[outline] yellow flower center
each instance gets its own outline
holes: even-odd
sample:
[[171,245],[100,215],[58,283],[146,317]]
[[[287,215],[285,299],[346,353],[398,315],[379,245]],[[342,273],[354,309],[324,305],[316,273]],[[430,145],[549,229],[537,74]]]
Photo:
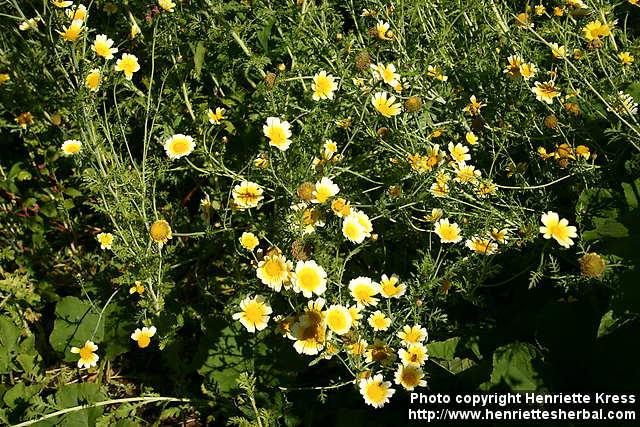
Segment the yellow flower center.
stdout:
[[344,229],[343,228],[344,233],[349,239],[353,240],[357,240],[360,236],[362,231],[360,226],[359,225],[355,223],[349,222],[350,223],[346,223]]
[[309,267],[303,267],[296,275],[299,287],[304,290],[312,291],[316,289],[320,286],[321,278],[317,271],[313,268]]
[[324,76],[319,76],[316,80],[316,93],[321,96],[327,96],[331,91],[333,85],[331,80],[328,78]]
[[448,240],[454,240],[458,237],[458,233],[456,228],[449,224],[442,224],[439,230],[439,233],[443,239]]
[[277,277],[283,274],[284,270],[284,266],[281,261],[276,259],[277,260],[270,259],[264,264],[263,268],[269,276],[273,277]]
[[156,220],[152,225],[150,231],[150,235],[152,239],[156,242],[163,243],[167,241],[171,236],[171,230],[170,226],[166,221],[162,220]]
[[247,320],[252,323],[256,323],[260,322],[264,314],[263,305],[254,302],[247,305],[244,310],[244,315]]
[[347,320],[343,313],[336,311],[330,311],[327,317],[327,323],[331,329],[340,331],[345,329],[347,325]]
[[354,295],[358,301],[365,302],[366,302],[370,299],[371,295],[371,291],[370,290],[367,286],[363,285],[359,286],[354,289]]
[[96,41],[95,46],[95,51],[97,55],[104,57],[109,56],[111,55],[111,51],[109,46],[108,45],[105,41]]
[[172,151],[177,154],[181,154],[185,153],[189,151],[189,142],[187,139],[183,138],[177,138],[173,140],[171,147]]
[[418,385],[419,379],[418,381],[418,376],[416,371],[412,369],[405,369],[402,374],[402,383],[406,386],[410,387],[414,387]]
[[373,382],[367,386],[366,390],[366,394],[369,399],[373,402],[378,403],[384,401],[386,397],[386,389],[378,382]]
[[284,145],[286,141],[286,135],[284,129],[280,127],[273,126],[269,128],[268,136],[273,144],[277,146]]
[[80,359],[84,360],[88,360],[92,357],[93,353],[93,352],[92,348],[86,345],[79,349],[79,351]]
[[407,334],[406,332],[404,339],[405,341],[410,343],[414,343],[418,341],[420,337],[420,333],[417,331],[413,329],[411,329]]
[[137,341],[139,347],[142,348],[146,348],[150,343],[150,338],[147,334],[141,333],[138,338]]

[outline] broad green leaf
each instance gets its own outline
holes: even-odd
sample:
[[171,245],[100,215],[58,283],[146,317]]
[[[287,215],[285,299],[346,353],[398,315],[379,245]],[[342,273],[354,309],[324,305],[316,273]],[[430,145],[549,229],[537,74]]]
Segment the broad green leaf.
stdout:
[[498,348],[494,351],[493,358],[493,368],[490,381],[493,386],[504,385],[515,391],[536,391],[542,382],[540,375],[534,366],[534,362],[539,361],[538,352],[533,345],[526,343],[520,343],[516,342]]
[[6,374],[10,372],[14,369],[12,361],[18,347],[18,342],[20,335],[20,329],[8,318],[4,316],[0,316],[0,374]]
[[[79,383],[64,385],[58,389],[55,395],[55,405],[58,410],[70,408],[82,405],[106,400],[109,397],[101,391],[99,385],[95,383]],[[59,416],[37,424],[40,426],[57,426],[61,425],[75,427],[87,427],[96,425],[96,421],[104,411],[104,407],[93,407]]]
[[629,210],[633,210],[638,208],[638,198],[636,193],[640,194],[640,178],[634,181],[633,185],[628,183],[621,183],[625,197]]
[[434,342],[428,343],[427,346],[429,357],[447,360],[450,360],[454,358],[454,355],[460,339],[459,337],[454,337],[444,341]]
[[91,340],[97,343],[103,340],[104,332],[104,318],[98,326],[99,313],[93,310],[91,305],[75,297],[66,297],[57,303],[55,311],[56,318],[53,330],[49,338],[49,341],[54,350],[65,354],[65,361],[71,361],[78,358],[69,352],[70,346],[82,346],[86,340]]
[[472,359],[455,357],[450,360],[445,360],[438,362],[441,365],[454,374],[457,374],[466,370],[476,365],[476,364]]
[[253,370],[253,360],[243,356],[242,350],[239,346],[237,336],[233,329],[228,327],[220,331],[217,341],[212,343],[207,353],[207,358],[204,364],[198,369],[198,373],[213,381],[217,386],[221,392],[227,392],[236,387],[236,379],[240,373]]

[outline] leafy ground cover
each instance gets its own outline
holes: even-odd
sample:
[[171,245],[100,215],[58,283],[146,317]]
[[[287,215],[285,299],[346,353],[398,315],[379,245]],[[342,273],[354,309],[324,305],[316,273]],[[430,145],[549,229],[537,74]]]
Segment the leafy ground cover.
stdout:
[[640,230],[640,124],[638,120],[640,4],[636,0],[511,2],[503,0],[373,1],[245,0],[121,1],[4,0],[0,8],[0,423],[12,425],[257,425],[386,425],[406,421],[407,394],[414,389],[444,392],[483,391],[634,391],[640,382],[633,344],[638,342],[640,302],[637,241]]

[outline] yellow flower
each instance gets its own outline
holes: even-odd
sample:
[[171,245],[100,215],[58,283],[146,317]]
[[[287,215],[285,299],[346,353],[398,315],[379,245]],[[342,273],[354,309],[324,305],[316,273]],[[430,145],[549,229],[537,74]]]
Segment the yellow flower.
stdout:
[[426,340],[428,336],[427,330],[420,325],[418,324],[413,326],[405,325],[402,330],[397,333],[397,335],[401,340],[402,344],[406,346],[408,345],[420,343]]
[[622,52],[618,54],[618,57],[622,65],[629,65],[633,63],[635,59],[629,52]]
[[326,140],[324,144],[323,145],[323,155],[324,159],[329,160],[333,157],[334,154],[338,151],[338,147],[336,143],[334,141],[330,140]]
[[423,344],[419,343],[413,343],[408,345],[405,350],[404,348],[399,350],[398,354],[401,360],[404,365],[420,366],[424,364],[428,358],[427,349]]
[[606,268],[606,261],[598,254],[593,252],[591,253],[586,253],[578,260],[580,265],[581,275],[586,278],[593,278],[600,279],[605,274]]
[[374,331],[385,331],[391,326],[392,320],[383,313],[378,310],[369,315],[368,322]]
[[397,98],[393,95],[389,96],[387,92],[377,92],[373,97],[371,102],[378,112],[385,117],[389,118],[393,116],[397,115],[401,113],[401,103],[394,103]]
[[591,41],[598,40],[602,37],[610,36],[611,30],[608,24],[604,23],[601,23],[598,19],[587,24],[582,30],[587,41]]
[[164,148],[168,157],[172,159],[178,159],[182,157],[187,156],[192,153],[195,147],[195,143],[192,138],[193,137],[181,134],[176,134],[167,139],[164,144]]
[[448,145],[449,154],[454,161],[460,164],[464,164],[467,160],[471,160],[471,155],[467,153],[469,152],[469,148],[459,143],[454,145],[451,141]]
[[266,328],[272,311],[270,306],[263,296],[258,295],[254,297],[248,296],[240,302],[240,307],[241,311],[233,314],[232,318],[235,320],[239,320],[242,325],[246,328],[248,332],[253,332],[260,331]]
[[342,336],[348,332],[353,324],[353,320],[351,315],[349,309],[341,305],[331,305],[325,312],[325,318],[328,328],[335,333]]
[[462,240],[461,231],[459,226],[455,223],[450,223],[448,218],[444,218],[437,221],[434,225],[434,232],[439,236],[442,243],[456,243]]
[[331,204],[331,208],[335,215],[339,217],[344,217],[348,216],[351,212],[351,207],[349,202],[342,198],[336,198]]
[[15,118],[16,123],[23,129],[25,129],[29,126],[33,124],[33,115],[29,112],[23,112]]
[[388,37],[391,35],[389,30],[390,28],[390,24],[382,21],[378,21],[375,28],[376,35],[378,39],[383,40],[388,40],[392,39],[392,37]]
[[84,346],[80,348],[76,347],[71,347],[70,351],[75,354],[79,354],[80,357],[77,364],[78,368],[88,368],[96,366],[100,356],[94,353],[98,350],[98,346],[91,341],[87,340],[84,345]]
[[259,239],[256,237],[254,233],[248,232],[243,232],[239,240],[242,247],[249,251],[253,251],[259,244]]
[[256,207],[260,201],[264,199],[263,194],[263,189],[258,184],[248,181],[244,181],[234,187],[232,191],[232,195],[235,205],[240,209],[246,209]]
[[265,154],[260,154],[254,159],[253,163],[256,168],[261,169],[266,169],[269,165],[269,161]]
[[468,105],[462,110],[473,116],[474,116],[480,113],[482,108],[483,107],[487,105],[478,101],[475,95],[470,96],[470,101]]
[[117,60],[115,66],[115,70],[124,72],[126,80],[131,80],[134,73],[140,70],[140,66],[137,58],[135,55],[124,53],[121,58]]
[[327,75],[326,71],[322,70],[314,75],[313,79],[312,88],[313,92],[312,99],[316,101],[323,99],[334,99],[334,92],[337,88],[334,77],[330,75]]
[[96,92],[99,88],[101,83],[101,74],[99,68],[95,68],[90,70],[85,79],[85,86],[92,91]]
[[97,56],[102,57],[106,59],[113,59],[113,54],[119,50],[117,48],[113,48],[112,46],[114,42],[112,39],[107,38],[107,36],[103,34],[97,35],[91,48]]
[[310,298],[315,294],[320,295],[326,291],[327,277],[325,270],[314,261],[310,260],[311,261],[298,261],[292,280],[293,288],[295,292],[301,292],[305,297]]
[[318,354],[324,346],[326,334],[326,323],[324,318],[324,314],[321,310],[324,305],[324,301],[321,297],[316,300],[308,302],[308,306],[303,314],[295,321],[291,328],[291,332],[287,337],[295,341],[294,348],[299,354],[314,355]]
[[497,243],[493,242],[488,238],[483,238],[475,236],[466,241],[466,246],[470,249],[476,253],[484,255],[490,255],[495,253],[498,251],[498,247]]
[[349,345],[348,349],[351,354],[356,356],[360,356],[364,355],[365,352],[368,346],[368,345],[367,341],[360,339],[354,343],[350,345]]
[[405,294],[406,290],[406,285],[402,284],[399,284],[399,280],[397,276],[393,274],[390,278],[384,273],[381,278],[380,285],[380,293],[383,297],[388,298],[399,298]]
[[313,197],[314,197],[311,201],[314,203],[324,203],[330,198],[338,194],[339,190],[338,185],[334,184],[332,180],[324,176],[320,181],[316,182],[315,186],[315,190],[313,192]]
[[432,65],[428,65],[427,70],[427,74],[428,76],[444,82],[448,80],[448,76],[444,75],[439,67],[434,66]]
[[540,232],[546,240],[547,239],[554,238],[561,246],[568,248],[573,245],[572,238],[577,238],[577,230],[575,226],[570,226],[567,219],[560,219],[557,213],[550,211],[542,215],[541,220],[543,226],[540,227]]
[[489,181],[484,181],[486,182],[481,182],[478,186],[476,190],[477,195],[481,198],[484,198],[490,195],[491,195],[495,194],[497,189],[496,185]]
[[77,140],[67,140],[62,143],[61,149],[65,155],[72,155],[76,154],[80,152],[82,147],[82,142]]
[[379,299],[374,296],[380,293],[380,285],[367,277],[360,276],[350,281],[349,288],[351,295],[359,306],[376,306]]
[[481,175],[481,171],[476,169],[473,165],[462,164],[458,163],[456,172],[456,176],[455,181],[461,183],[465,183],[476,184]]
[[438,208],[433,208],[430,215],[425,215],[425,220],[431,222],[435,222],[442,218],[443,214],[444,213],[442,209]]
[[104,233],[99,233],[96,237],[96,238],[100,245],[102,250],[107,249],[111,249],[114,240],[114,236],[110,233],[106,233],[102,232]]
[[224,119],[225,109],[220,107],[216,107],[215,113],[212,109],[207,109],[207,115],[210,123],[216,125],[220,123],[220,121]]
[[87,18],[88,14],[87,9],[84,5],[80,4],[76,6],[65,10],[65,13],[70,20],[80,20],[85,21]]
[[166,220],[157,220],[150,226],[150,236],[153,241],[157,243],[161,246],[168,242],[173,237],[171,228],[169,224]]
[[345,238],[354,243],[361,243],[366,238],[371,236],[372,228],[371,222],[366,214],[360,211],[353,210],[349,215],[344,218],[342,227],[342,231]]
[[266,255],[258,264],[256,272],[259,279],[266,285],[277,292],[279,292],[284,284],[288,283],[292,274],[293,265],[291,261],[287,261],[283,255],[280,254]]
[[151,327],[136,328],[134,332],[131,335],[131,339],[137,342],[139,348],[145,348],[149,346],[151,339],[156,333],[156,326],[149,326]]
[[546,9],[544,5],[540,4],[539,4],[534,7],[534,11],[537,16],[541,16],[545,14],[546,13]]
[[391,383],[388,381],[384,381],[382,374],[378,374],[371,378],[362,379],[359,384],[360,392],[364,399],[365,403],[376,408],[380,408],[384,406],[395,392],[395,390],[391,388]]
[[290,138],[292,134],[290,128],[290,123],[286,121],[282,121],[276,117],[267,117],[266,123],[263,127],[263,132],[266,137],[269,138],[269,145],[273,146],[282,151],[286,151],[289,147],[291,143]]
[[449,187],[447,183],[441,182],[435,182],[431,185],[430,190],[431,194],[435,196],[436,197],[445,197],[449,192]]
[[158,0],[158,3],[160,7],[166,11],[173,13],[176,5],[177,4],[170,0]]
[[532,28],[535,26],[534,25],[531,21],[530,16],[526,13],[521,13],[516,16],[515,23],[517,27],[522,28]]
[[18,28],[22,31],[32,30],[37,29],[39,20],[39,18],[32,18],[27,20],[20,23]]
[[496,228],[492,228],[492,229],[489,234],[491,238],[499,243],[504,244],[507,242],[508,238],[508,231],[507,229],[503,229],[499,230]]
[[521,75],[520,70],[523,60],[520,55],[512,55],[508,57],[506,67],[503,71],[503,73],[507,74],[512,77],[518,77]]
[[555,6],[553,10],[554,17],[555,16],[556,16],[560,17],[564,15],[565,11],[563,7],[559,6]]
[[423,379],[425,376],[421,368],[412,365],[408,365],[398,364],[398,367],[395,373],[394,380],[397,385],[402,385],[405,389],[409,391],[413,391],[417,387],[426,387],[426,380]]
[[537,69],[534,63],[525,63],[521,65],[520,69],[520,73],[522,77],[526,80],[528,80],[535,76],[536,72],[537,74]]
[[143,294],[145,289],[141,281],[135,281],[133,286],[130,287],[129,292],[131,294],[138,293],[139,295]]
[[554,58],[558,59],[562,59],[566,57],[566,48],[564,45],[560,45],[557,43],[550,43],[551,51]]
[[381,80],[392,87],[396,87],[399,83],[401,78],[400,74],[396,73],[396,67],[391,63],[386,65],[386,66],[382,63],[378,63],[377,65],[371,64],[370,67],[374,77],[377,80]]
[[590,150],[587,146],[583,145],[578,145],[575,150],[575,153],[577,157],[581,157],[587,160],[589,159],[591,155]]
[[612,110],[620,114],[633,115],[637,113],[638,109],[638,105],[632,96],[620,90],[617,97],[614,101],[611,110]]
[[478,142],[478,138],[475,134],[474,132],[470,131],[465,134],[465,139],[468,144],[473,145],[477,144]]
[[73,1],[69,0],[51,0],[51,3],[55,6],[59,8],[65,8],[71,6],[73,3]]
[[129,17],[131,25],[130,30],[130,37],[131,39],[135,39],[141,32],[141,30],[131,12],[129,12]]
[[10,79],[10,75],[6,73],[2,73],[1,75],[0,73],[0,85],[2,85],[9,81]]
[[587,10],[588,6],[585,4],[583,0],[566,0],[567,6],[573,9],[580,10]]
[[372,345],[367,346],[366,351],[365,363],[377,362],[381,364],[386,365],[392,362],[396,358],[394,353],[392,349],[382,340],[376,339]]
[[76,41],[79,37],[84,28],[83,25],[85,21],[79,20],[75,20],[67,27],[63,27],[63,32],[57,31],[62,37],[66,41],[72,42]]
[[536,81],[533,88],[531,88],[532,92],[536,95],[536,99],[542,102],[549,104],[553,104],[553,99],[561,95],[561,91],[555,86],[555,82],[552,80],[542,83]]
[[357,304],[355,305],[351,305],[348,309],[352,320],[352,324],[355,326],[358,325],[359,321],[363,317],[361,313],[363,306]]

